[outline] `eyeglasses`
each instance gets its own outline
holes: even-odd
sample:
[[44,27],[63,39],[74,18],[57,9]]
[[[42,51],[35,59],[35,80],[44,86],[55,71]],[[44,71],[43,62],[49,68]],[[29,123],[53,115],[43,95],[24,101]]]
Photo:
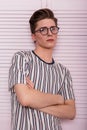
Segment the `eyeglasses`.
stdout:
[[59,30],[59,27],[55,26],[51,26],[50,28],[45,27],[41,27],[41,28],[35,31],[36,32],[34,33],[39,32],[43,35],[48,35],[49,30],[49,28],[52,34],[57,34]]

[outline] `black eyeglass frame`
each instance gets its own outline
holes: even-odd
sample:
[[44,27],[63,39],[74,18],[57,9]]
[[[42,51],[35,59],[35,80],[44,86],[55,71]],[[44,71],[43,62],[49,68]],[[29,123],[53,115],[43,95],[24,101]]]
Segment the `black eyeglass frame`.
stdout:
[[[45,26],[46,27],[42,27],[35,31],[34,32],[34,33],[39,32],[43,35],[47,35],[50,28],[51,33],[55,35],[56,34],[58,33],[59,29],[60,28],[56,26],[52,26],[49,28]],[[47,32],[45,33],[41,32],[44,30],[42,29],[47,29]],[[55,28],[57,29],[55,33],[54,33],[52,29]]]

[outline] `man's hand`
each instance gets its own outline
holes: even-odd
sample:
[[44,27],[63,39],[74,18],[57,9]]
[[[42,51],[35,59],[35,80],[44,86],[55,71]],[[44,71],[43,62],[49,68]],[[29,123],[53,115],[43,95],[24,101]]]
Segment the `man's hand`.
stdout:
[[33,90],[34,86],[34,83],[29,79],[29,75],[27,78],[26,76],[26,83],[27,87],[32,88]]

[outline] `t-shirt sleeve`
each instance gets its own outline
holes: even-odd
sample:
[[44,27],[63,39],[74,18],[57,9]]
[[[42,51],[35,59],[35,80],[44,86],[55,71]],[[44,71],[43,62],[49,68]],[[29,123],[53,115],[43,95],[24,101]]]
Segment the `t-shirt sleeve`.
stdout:
[[69,70],[67,68],[65,71],[65,74],[63,82],[59,92],[64,98],[65,100],[70,99],[74,99],[75,101],[75,97],[73,88],[73,84],[71,75]]
[[15,54],[12,59],[11,66],[9,70],[9,77],[8,81],[9,89],[10,90],[15,86],[13,85],[20,84],[26,84],[26,74],[27,76],[26,69],[26,59],[22,53],[20,52],[19,52]]

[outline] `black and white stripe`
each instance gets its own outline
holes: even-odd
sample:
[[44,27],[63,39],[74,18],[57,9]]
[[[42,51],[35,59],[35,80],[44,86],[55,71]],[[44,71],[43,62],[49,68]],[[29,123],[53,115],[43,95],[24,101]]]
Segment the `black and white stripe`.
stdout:
[[14,56],[12,60],[12,64],[9,71],[9,90],[11,90],[12,94],[12,126],[13,130],[61,130],[61,126],[59,118],[53,116],[39,111],[28,107],[24,107],[20,105],[18,101],[16,99],[16,95],[14,91],[13,92],[13,87],[15,84],[22,83],[26,84],[25,76],[29,76],[32,81],[34,82],[35,88],[36,89],[46,93],[59,94],[60,94],[65,97],[63,98],[66,99],[74,99],[74,95],[72,85],[72,79],[70,73],[68,69],[62,65],[53,61],[52,63],[46,63],[42,60],[32,51],[20,51],[22,52],[17,52]]

